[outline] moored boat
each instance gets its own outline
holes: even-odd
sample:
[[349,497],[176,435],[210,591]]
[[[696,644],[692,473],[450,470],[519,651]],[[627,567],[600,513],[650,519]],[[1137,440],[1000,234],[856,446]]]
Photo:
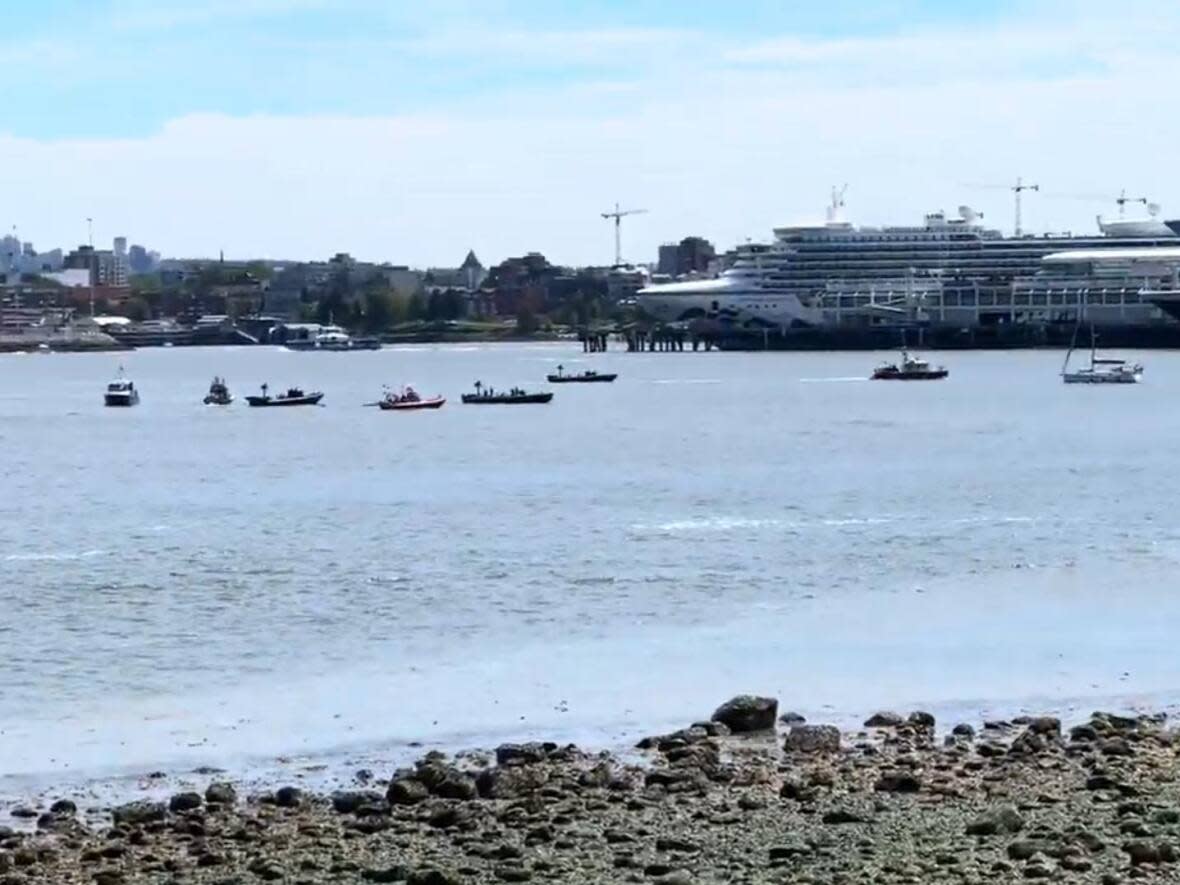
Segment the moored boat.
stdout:
[[1066,355],[1061,374],[1064,384],[1133,384],[1140,382],[1143,372],[1143,365],[1136,363],[1131,363],[1125,360],[1109,358],[1098,358],[1096,349],[1097,337],[1091,324],[1091,350],[1089,366],[1070,370],[1069,364],[1076,345],[1077,327]]
[[387,390],[384,397],[377,404],[382,411],[402,411],[429,410],[441,408],[445,403],[445,398],[441,396],[422,398],[411,386],[406,386],[398,393]]
[[556,374],[547,374],[547,380],[551,383],[610,383],[616,380],[618,373],[599,373],[593,370],[588,370],[578,374],[565,374],[563,365],[558,365]]
[[215,376],[210,386],[209,391],[202,401],[207,405],[227,405],[232,404],[233,398],[224,379],[219,376]]
[[910,355],[907,351],[903,351],[900,364],[892,363],[883,364],[872,372],[872,380],[937,380],[947,378],[950,372],[943,366],[933,367],[929,362]]
[[464,404],[530,404],[549,403],[555,395],[551,392],[528,392],[520,388],[513,387],[506,391],[496,391],[490,387],[484,387],[478,380],[475,384],[475,392],[461,395],[461,399]]
[[253,407],[284,406],[298,406],[317,405],[325,395],[321,392],[305,393],[302,389],[293,387],[288,389],[285,393],[274,396],[269,395],[267,383],[261,386],[262,395],[247,396],[246,399],[249,405]]
[[104,405],[110,407],[127,407],[137,405],[139,401],[139,394],[133,382],[126,378],[122,366],[120,366],[117,377],[107,385],[104,395]]

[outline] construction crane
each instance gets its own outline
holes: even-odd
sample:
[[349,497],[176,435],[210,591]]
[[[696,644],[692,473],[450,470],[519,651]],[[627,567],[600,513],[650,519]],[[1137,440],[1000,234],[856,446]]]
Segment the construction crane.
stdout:
[[1022,192],[1026,190],[1039,191],[1041,187],[1037,184],[1028,185],[1023,183],[1022,178],[1018,177],[1015,185],[1009,188],[1015,193],[1015,223],[1014,230],[1017,237],[1021,236],[1022,230]]
[[620,206],[617,202],[613,212],[605,212],[600,214],[603,219],[614,219],[615,231],[615,259],[614,266],[618,267],[622,265],[621,251],[621,221],[623,217],[631,215],[647,213],[647,209],[637,209],[621,210]]

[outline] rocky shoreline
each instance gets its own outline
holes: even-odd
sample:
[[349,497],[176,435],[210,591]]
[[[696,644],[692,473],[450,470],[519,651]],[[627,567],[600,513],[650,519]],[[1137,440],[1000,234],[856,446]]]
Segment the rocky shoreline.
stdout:
[[1100,712],[1069,730],[1051,716],[939,728],[928,713],[876,713],[855,733],[783,714],[773,699],[744,696],[722,705],[707,722],[639,742],[639,762],[548,743],[503,745],[490,753],[426,754],[415,766],[393,772],[357,772],[351,788],[320,796],[292,786],[246,797],[234,784],[212,780],[202,792],[179,792],[165,802],[142,800],[111,808],[81,808],[68,796],[42,807],[13,808],[11,826],[0,822],[0,885],[44,883],[111,885],[391,882],[424,885],[507,882],[600,883],[986,883],[1037,880],[1103,883],[1180,881],[1180,735],[1160,716],[1122,716]]

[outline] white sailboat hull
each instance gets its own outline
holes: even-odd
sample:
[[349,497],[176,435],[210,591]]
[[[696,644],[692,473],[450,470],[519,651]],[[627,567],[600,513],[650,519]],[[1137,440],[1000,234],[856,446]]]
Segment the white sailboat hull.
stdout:
[[1137,383],[1142,379],[1142,370],[1136,371],[1125,370],[1119,371],[1099,371],[1088,369],[1082,369],[1070,372],[1063,372],[1062,377],[1065,384],[1132,384]]

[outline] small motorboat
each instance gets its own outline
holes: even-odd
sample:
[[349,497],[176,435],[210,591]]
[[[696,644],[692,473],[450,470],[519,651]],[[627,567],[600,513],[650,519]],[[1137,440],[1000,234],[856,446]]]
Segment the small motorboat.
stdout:
[[900,365],[892,363],[883,364],[872,372],[872,380],[937,380],[947,378],[950,372],[943,366],[934,367],[927,361],[915,357],[903,350]]
[[269,396],[267,383],[261,386],[262,396],[246,396],[247,401],[250,407],[282,406],[300,406],[317,405],[325,395],[321,392],[305,393],[302,389],[293,387],[288,389],[285,393],[274,396]]
[[217,375],[211,383],[209,391],[202,401],[206,405],[228,405],[232,403],[233,398],[224,379]]
[[377,404],[382,411],[398,411],[431,410],[441,408],[445,401],[442,395],[423,399],[411,386],[406,386],[398,394],[388,389],[384,396]]
[[563,365],[558,365],[556,374],[549,374],[546,379],[551,383],[609,383],[615,381],[618,373],[599,373],[593,370],[588,370],[579,374],[565,374]]
[[133,382],[125,378],[124,369],[120,366],[116,379],[109,383],[104,393],[104,405],[110,407],[125,407],[134,406],[139,403],[139,394]]
[[496,391],[490,387],[484,387],[478,380],[475,384],[475,392],[461,395],[461,399],[464,404],[518,404],[549,403],[555,395],[551,392],[537,392],[531,393],[516,387],[511,388],[507,391]]

